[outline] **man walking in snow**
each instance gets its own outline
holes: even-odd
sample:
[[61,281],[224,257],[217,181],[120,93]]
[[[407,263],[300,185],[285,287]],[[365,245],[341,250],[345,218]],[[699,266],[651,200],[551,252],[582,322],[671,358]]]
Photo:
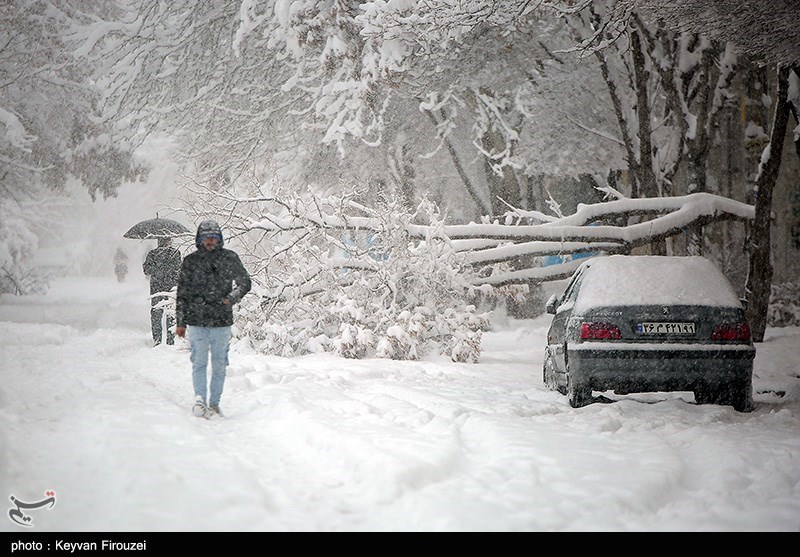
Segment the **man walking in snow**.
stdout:
[[[144,274],[148,276],[150,280],[151,310],[151,327],[154,344],[159,345],[162,341],[162,318],[164,311],[160,304],[167,299],[166,293],[170,292],[176,285],[178,273],[181,263],[181,254],[177,249],[171,246],[171,238],[158,238],[158,247],[148,252],[142,267]],[[174,318],[168,314],[166,321],[166,341],[168,345],[174,344],[174,334],[172,328],[174,324]]]
[[[197,417],[208,417],[221,414],[219,404],[224,386],[233,318],[233,306],[251,289],[251,280],[238,255],[234,252],[225,248],[221,229],[217,222],[207,219],[199,224],[196,236],[197,251],[184,258],[178,278],[176,306],[177,333],[181,338],[188,334],[191,351],[192,374],[195,397],[193,412]],[[211,357],[211,379],[207,389],[207,372],[209,353]]]

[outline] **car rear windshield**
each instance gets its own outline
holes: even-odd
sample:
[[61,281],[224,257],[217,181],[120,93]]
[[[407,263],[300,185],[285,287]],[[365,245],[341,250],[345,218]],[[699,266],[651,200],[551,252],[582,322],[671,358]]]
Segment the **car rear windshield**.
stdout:
[[692,256],[686,257],[635,256],[614,255],[606,257],[599,257],[589,262],[575,306],[576,312],[596,307],[643,305],[700,305],[720,307],[740,307],[740,301],[728,280],[711,261],[703,257]]

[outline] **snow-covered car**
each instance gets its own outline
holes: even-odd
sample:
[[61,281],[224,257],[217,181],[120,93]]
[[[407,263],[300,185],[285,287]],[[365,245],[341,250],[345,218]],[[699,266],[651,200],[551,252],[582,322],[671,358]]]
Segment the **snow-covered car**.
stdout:
[[576,270],[561,297],[554,295],[547,301],[547,311],[554,315],[548,332],[542,377],[547,386],[566,395],[571,407],[582,407],[594,401],[593,391],[613,391],[618,394],[650,392],[693,391],[696,403],[729,405],[743,413],[752,409],[752,374],[755,352],[743,304],[727,279],[710,260],[700,257],[670,257],[613,255],[590,258]]

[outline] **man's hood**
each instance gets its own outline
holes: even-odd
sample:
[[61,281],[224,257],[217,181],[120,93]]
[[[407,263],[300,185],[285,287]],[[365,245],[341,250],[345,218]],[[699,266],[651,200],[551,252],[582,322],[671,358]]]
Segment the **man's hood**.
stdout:
[[213,220],[205,220],[199,224],[196,235],[196,247],[199,249],[203,248],[203,241],[209,237],[215,237],[218,241],[218,248],[222,248],[224,245],[224,238],[219,224]]

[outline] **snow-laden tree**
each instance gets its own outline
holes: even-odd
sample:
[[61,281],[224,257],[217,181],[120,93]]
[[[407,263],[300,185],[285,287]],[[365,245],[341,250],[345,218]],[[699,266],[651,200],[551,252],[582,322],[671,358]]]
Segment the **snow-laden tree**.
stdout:
[[[540,124],[547,115],[558,121],[566,105],[573,116],[560,119],[592,138],[584,152],[614,154],[593,168],[603,182],[619,153],[626,156],[635,196],[713,190],[707,165],[718,116],[729,94],[735,59],[733,50],[704,36],[658,24],[658,3],[632,0],[557,1],[495,0],[426,1],[252,0],[220,4],[121,0],[102,14],[87,16],[85,33],[72,35],[82,53],[105,64],[96,77],[108,90],[101,106],[106,117],[123,123],[134,137],[159,124],[183,132],[188,156],[227,187],[236,181],[243,167],[281,159],[305,160],[309,138],[339,147],[344,154],[350,137],[372,147],[383,143],[394,123],[392,107],[414,100],[437,130],[441,153],[449,153],[461,182],[481,213],[497,216],[504,203],[523,209],[541,209],[530,202],[531,180],[538,168],[560,168],[541,153],[552,143],[551,152],[581,152]],[[544,13],[565,15],[578,36],[564,36],[564,27]],[[464,159],[484,161],[485,175],[464,172]],[[593,66],[579,65],[567,52],[593,53]],[[604,94],[586,103],[582,92],[599,91],[605,82]],[[472,152],[458,149],[470,130]],[[410,150],[398,144],[396,161],[406,159]],[[617,134],[607,126],[611,113],[618,124]],[[646,14],[637,12],[645,4],[654,9]],[[564,166],[570,166],[578,157],[570,156]]]
[[[107,121],[116,121],[133,139],[160,128],[182,136],[185,153],[199,169],[230,181],[255,165],[274,164],[297,166],[325,151],[314,143],[336,146],[342,156],[365,151],[352,148],[352,140],[392,152],[384,177],[409,185],[408,175],[434,156],[445,157],[478,210],[473,215],[500,213],[504,207],[499,198],[515,205],[529,206],[527,173],[583,172],[598,165],[616,166],[620,161],[616,142],[604,136],[601,148],[581,148],[603,135],[595,132],[601,112],[592,90],[601,84],[597,70],[555,57],[545,42],[557,39],[567,45],[564,26],[552,19],[536,25],[545,15],[526,8],[521,12],[529,28],[518,27],[505,11],[507,3],[463,17],[473,3],[242,0],[238,2],[198,3],[187,0],[165,3],[154,0],[117,1],[86,17],[84,30],[69,37],[80,53],[99,64],[95,79],[107,90],[99,106]],[[528,122],[545,120],[581,138],[567,147]],[[485,171],[474,177],[466,168],[475,157],[485,160]],[[569,104],[587,116],[560,119]],[[428,151],[418,152],[428,136],[440,138]],[[418,120],[421,113],[427,122],[407,129],[402,122]]]
[[[222,222],[230,242],[239,246],[255,283],[252,294],[241,304],[236,334],[262,351],[287,355],[326,350],[348,357],[374,356],[413,360],[432,350],[458,361],[477,361],[480,351],[480,335],[488,317],[478,310],[480,297],[521,296],[531,284],[570,276],[581,260],[545,267],[515,268],[510,263],[522,256],[569,255],[576,252],[629,253],[632,248],[682,232],[685,227],[726,219],[752,220],[753,207],[732,200],[703,193],[671,198],[631,199],[608,187],[604,190],[613,200],[579,207],[575,214],[554,216],[522,209],[509,210],[501,222],[453,224],[431,202],[424,201],[412,212],[394,198],[367,208],[356,195],[317,196],[310,193],[302,196],[260,184],[221,190],[195,185],[192,206],[198,208],[197,220],[211,215]],[[626,224],[631,216],[651,216],[648,222]]]
[[[199,187],[194,192],[207,215],[220,219],[230,242],[239,246],[254,282],[253,292],[238,307],[236,335],[252,344],[257,350],[289,356],[325,350],[351,359],[368,356],[414,360],[432,352],[460,362],[478,362],[482,330],[488,325],[488,315],[477,308],[483,291],[469,279],[478,277],[441,231],[444,219],[434,204],[424,199],[412,212],[399,199],[387,199],[372,208],[358,203],[355,193],[332,196],[299,195],[291,192],[270,192],[266,187],[255,185],[238,195],[232,190],[221,192]],[[325,224],[328,220],[348,222],[345,226]],[[408,229],[424,229],[424,234],[409,235]],[[496,289],[500,293],[519,290],[511,287]]]
[[619,0],[621,7],[629,6],[657,17],[674,30],[700,34],[732,45],[738,54],[745,54],[761,65],[790,65],[800,62],[800,35],[796,23],[800,8],[795,0],[717,0],[710,2],[703,0],[682,0],[678,2],[664,2],[660,0]]
[[[773,73],[776,85],[771,95],[764,85],[753,103],[766,109],[772,104],[771,114],[753,122],[752,110],[747,111],[748,122],[746,132],[748,144],[752,146],[756,170],[748,179],[752,185],[756,208],[756,215],[748,246],[749,261],[746,287],[749,299],[748,316],[755,341],[763,340],[767,319],[772,279],[771,244],[770,235],[773,193],[781,163],[784,141],[790,115],[794,115],[795,124],[800,124],[797,82],[800,77],[800,34],[794,23],[800,15],[800,4],[791,0],[754,0],[747,2],[724,0],[712,3],[696,0],[666,3],[655,0],[611,0],[601,26],[596,28],[594,37],[603,41],[620,37],[632,21],[643,31],[635,12],[641,10],[663,25],[661,35],[671,32],[705,41],[710,37],[726,45],[726,64],[701,62],[701,66],[714,71],[715,64],[719,69],[718,84],[726,73],[730,76],[723,81],[728,82],[733,75],[728,68],[738,60],[733,54],[743,54],[759,65],[772,67],[769,72],[762,72],[762,82],[768,82],[767,73]],[[712,96],[699,89],[701,102],[712,109],[705,118],[686,119],[682,141],[689,140],[683,151],[688,161],[690,184],[702,185],[704,167],[711,134],[702,131],[712,125],[725,96],[717,94],[718,88]],[[683,93],[683,99],[690,99],[689,95],[676,86],[668,98],[682,100],[675,93]],[[664,74],[665,84],[687,82],[674,79],[675,71]],[[800,157],[800,134],[794,133],[796,152]],[[686,103],[670,100],[676,111],[684,107]],[[583,2],[581,9],[594,3]],[[662,74],[664,65],[657,65]],[[669,51],[662,39],[665,53]]]
[[[505,186],[492,191],[515,206],[526,206],[519,197],[520,185],[530,178],[531,164],[519,173],[525,154],[544,165],[554,163],[535,149],[525,153],[520,147],[521,129],[557,130],[552,121],[532,118],[529,106],[543,106],[543,114],[554,114],[607,140],[589,142],[588,151],[611,145],[625,154],[626,164],[596,165],[599,185],[610,168],[627,166],[631,195],[648,197],[710,191],[719,192],[720,172],[709,165],[713,148],[728,138],[721,138],[720,118],[735,107],[742,81],[736,82],[738,60],[733,45],[716,42],[695,32],[683,32],[659,23],[657,9],[640,15],[635,2],[622,0],[571,2],[484,2],[476,1],[441,4],[416,3],[412,18],[406,5],[387,3],[375,8],[376,42],[388,33],[405,41],[404,53],[415,53],[394,71],[411,74],[410,84],[421,83],[420,75],[429,78],[423,85],[435,89],[438,75],[449,86],[445,94],[431,94],[431,102],[424,106],[458,108],[470,105],[459,94],[486,110],[478,112],[475,145]],[[606,94],[599,97],[607,115],[613,110],[618,129],[601,126],[593,129],[587,124],[589,111],[574,110],[570,117],[556,103],[547,101],[551,90],[563,107],[582,108],[587,103],[575,103],[574,83],[587,83],[596,93],[604,89]],[[743,253],[729,248],[745,241],[730,238],[732,229],[738,235],[741,230],[725,228],[721,234],[724,245],[721,249],[699,229],[692,230],[686,250],[693,254],[708,251],[725,262],[728,273],[745,266]],[[536,7],[557,9],[574,32],[570,43],[547,29],[548,17],[542,17]],[[493,33],[505,39],[508,46],[492,57],[489,39]],[[570,59],[574,81],[559,78],[558,65]],[[528,56],[529,66],[514,64],[514,51],[519,45]],[[513,91],[513,103],[493,89],[496,83],[503,83],[502,91]],[[678,249],[658,241],[654,246],[656,254]],[[536,56],[537,46],[531,37],[543,42],[547,57]],[[444,134],[453,129],[452,121],[442,117]],[[569,53],[582,54],[584,65],[576,65]],[[469,72],[456,63],[461,58],[471,61],[463,67],[482,69]],[[570,152],[563,135],[553,142]],[[483,205],[485,214],[497,214],[496,207]],[[595,73],[581,69],[593,60]],[[464,87],[476,74],[478,86]],[[485,65],[475,64],[476,58],[487,61]],[[582,79],[574,79],[576,66]],[[757,287],[768,293],[768,284]],[[503,70],[514,65],[516,73]]]
[[41,239],[46,235],[60,234],[63,215],[68,212],[72,204],[67,198],[53,194],[43,187],[36,189],[32,186],[20,196],[10,195],[0,196],[0,293],[10,293],[19,295],[45,291],[52,274],[52,270],[35,264],[34,259],[40,245]]
[[357,18],[366,42],[365,53],[374,55],[370,63],[380,69],[371,73],[378,86],[389,87],[394,95],[417,99],[420,108],[437,127],[441,151],[447,150],[457,167],[474,158],[482,161],[482,176],[459,171],[460,181],[482,215],[501,215],[506,204],[533,209],[544,209],[544,200],[534,186],[535,178],[544,175],[576,176],[589,173],[603,175],[624,165],[619,141],[610,134],[615,123],[608,103],[597,101],[603,97],[603,81],[595,64],[584,64],[576,57],[557,52],[575,44],[569,29],[548,10],[538,9],[543,2],[465,2],[365,2],[364,15]]
[[30,258],[35,254],[42,234],[54,232],[53,212],[42,209],[62,206],[61,192],[69,179],[82,184],[92,198],[113,196],[121,183],[144,177],[145,169],[134,161],[126,143],[111,133],[110,128],[93,120],[93,108],[100,91],[87,79],[89,67],[75,57],[64,41],[64,36],[72,28],[76,15],[74,7],[67,1],[14,0],[0,3],[0,197],[0,270],[1,291],[24,292],[41,285],[41,272],[31,268]]
[[[728,99],[735,98],[731,85],[735,72],[736,58],[729,46],[714,43],[700,36],[673,32],[633,11],[617,22],[619,4],[613,1],[588,3],[581,12],[568,14],[567,19],[575,30],[580,46],[573,49],[592,56],[602,71],[618,123],[619,136],[624,143],[633,195],[652,196],[708,191],[709,157],[713,143],[719,139],[719,119],[723,109],[729,106]],[[692,253],[702,253],[704,241],[702,231],[696,230],[691,233],[688,249]],[[667,245],[656,244],[657,253],[666,253]]]
[[71,44],[96,67],[95,78],[105,92],[98,106],[103,118],[138,143],[153,132],[166,132],[181,139],[184,160],[191,163],[194,171],[229,183],[266,161],[298,161],[311,143],[304,134],[334,138],[336,133],[326,119],[344,105],[369,112],[359,72],[350,62],[359,56],[349,50],[359,46],[349,35],[358,31],[350,23],[353,8],[345,2],[286,2],[280,1],[200,2],[181,0],[167,3],[156,0],[118,0],[87,7],[83,30],[70,35]]

